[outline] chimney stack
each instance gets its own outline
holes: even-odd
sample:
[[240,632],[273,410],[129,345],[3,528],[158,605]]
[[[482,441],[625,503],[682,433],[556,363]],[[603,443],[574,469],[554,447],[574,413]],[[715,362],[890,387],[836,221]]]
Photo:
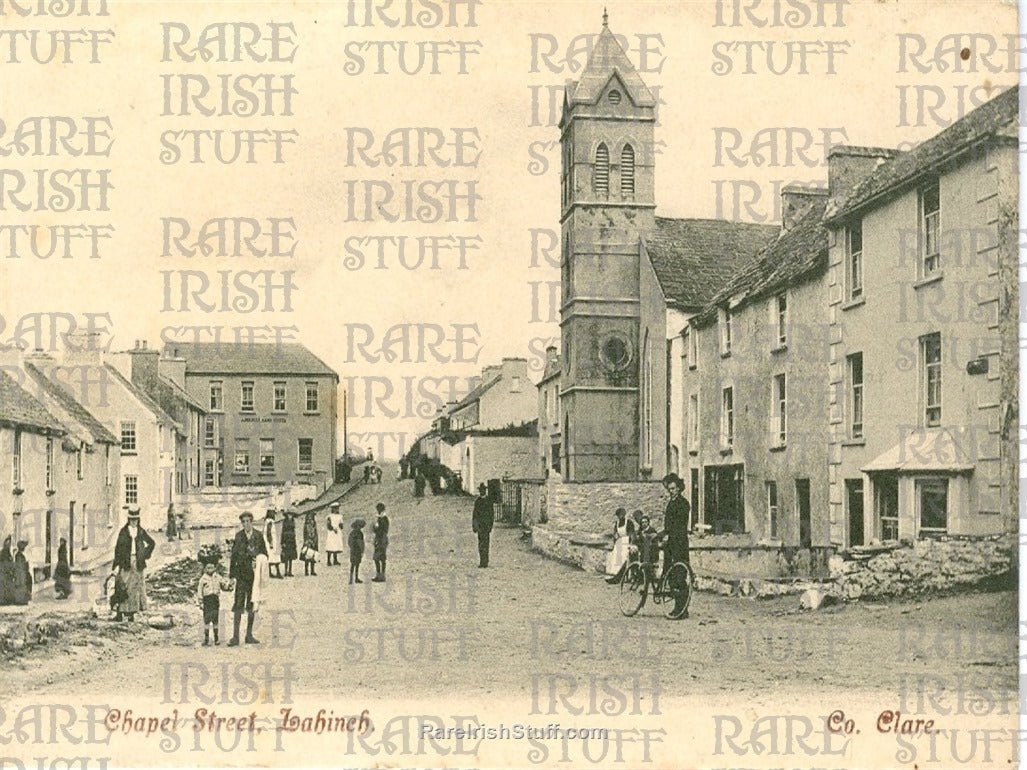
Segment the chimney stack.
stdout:
[[824,185],[815,183],[810,185],[790,184],[782,188],[781,195],[782,228],[786,231],[790,230],[795,224],[806,212],[811,204],[816,200],[828,196],[828,191]]
[[898,154],[897,150],[887,148],[846,145],[834,145],[828,153],[828,183],[829,195],[832,202],[842,200],[859,183],[868,176],[877,166]]

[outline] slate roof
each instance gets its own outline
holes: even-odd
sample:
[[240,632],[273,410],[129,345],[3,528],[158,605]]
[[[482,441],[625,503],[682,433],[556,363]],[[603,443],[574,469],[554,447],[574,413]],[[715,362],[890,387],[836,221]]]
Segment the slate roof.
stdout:
[[139,387],[123,376],[117,368],[110,364],[105,364],[105,369],[136,398],[159,419],[168,423],[181,431],[183,427],[155,401]]
[[727,283],[736,270],[780,232],[777,226],[709,219],[675,219],[656,216],[656,230],[644,238],[644,245],[668,304],[679,309],[697,309],[706,305],[717,291]]
[[565,91],[568,104],[582,103],[589,104],[596,103],[614,72],[618,75],[629,97],[636,106],[655,106],[655,99],[609,28],[604,24],[591,52],[587,63],[576,83],[568,83]]
[[0,423],[23,427],[38,432],[66,433],[66,428],[36,399],[21,387],[13,377],[0,369]]
[[503,378],[501,374],[489,381],[478,385],[469,392],[466,396],[451,407],[448,412],[451,416],[461,409],[480,399],[483,394],[489,390]]
[[53,368],[45,373],[34,364],[26,361],[25,369],[29,375],[40,387],[53,397],[72,418],[85,428],[88,432],[97,442],[111,444],[119,444],[118,439],[69,392],[65,385],[59,383],[53,379]]
[[851,214],[881,198],[896,194],[928,175],[937,173],[947,161],[967,150],[981,140],[996,135],[1009,136],[1009,127],[1017,123],[1019,110],[1018,87],[1008,89],[966,115],[938,134],[909,151],[900,153],[880,165],[865,179],[854,187],[843,203],[828,213],[827,219],[832,222]]
[[298,343],[188,343],[167,347],[174,355],[186,359],[186,374],[203,375],[278,375],[331,376],[338,379],[338,374],[302,344]]
[[[198,402],[182,389],[172,380],[158,376],[155,389],[146,391],[162,408],[170,414],[187,414],[190,408],[204,414],[208,413],[208,409]],[[141,383],[136,386],[142,388]]]
[[554,377],[561,373],[561,356],[558,354],[552,358],[547,360],[541,379],[538,384],[540,386]]
[[826,196],[816,196],[794,226],[768,244],[738,270],[727,284],[719,291],[696,317],[696,326],[703,327],[717,321],[717,309],[731,298],[741,296],[736,306],[741,307],[755,300],[800,282],[807,277],[825,271],[828,263],[828,232],[822,223],[827,201]]

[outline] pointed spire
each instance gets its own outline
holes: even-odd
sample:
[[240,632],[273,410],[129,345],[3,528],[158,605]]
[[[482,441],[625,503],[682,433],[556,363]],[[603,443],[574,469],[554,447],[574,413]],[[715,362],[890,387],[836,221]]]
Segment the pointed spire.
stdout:
[[607,9],[604,5],[603,20],[603,27],[606,28],[608,27],[608,16]]

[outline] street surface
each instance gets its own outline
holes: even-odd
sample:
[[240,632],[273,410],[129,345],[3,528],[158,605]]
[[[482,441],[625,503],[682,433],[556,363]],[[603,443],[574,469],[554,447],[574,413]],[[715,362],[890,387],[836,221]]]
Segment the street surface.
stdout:
[[[688,620],[670,622],[650,602],[635,619],[619,615],[616,589],[597,577],[531,552],[519,529],[494,529],[491,567],[479,570],[469,497],[412,497],[412,481],[397,482],[392,467],[381,484],[358,488],[342,502],[346,530],[357,515],[367,520],[367,549],[361,571],[363,585],[348,585],[348,554],[340,567],[326,567],[323,551],[316,577],[303,577],[302,562],[294,566],[295,578],[271,581],[270,596],[254,630],[261,645],[227,648],[232,616],[224,611],[220,647],[201,647],[200,610],[183,607],[193,622],[165,632],[148,630],[98,654],[81,648],[49,651],[45,668],[30,660],[8,674],[13,691],[80,694],[121,690],[174,703],[184,686],[221,687],[199,681],[198,663],[213,671],[245,661],[287,679],[293,695],[344,692],[374,698],[430,697],[434,694],[516,697],[539,713],[611,702],[610,710],[642,708],[656,699],[701,694],[738,696],[810,692],[879,694],[888,704],[925,707],[975,698],[991,714],[1016,710],[1016,599],[1012,592],[979,593],[920,602],[860,603],[800,614],[796,597],[764,601],[697,593]],[[374,583],[370,527],[377,501],[386,503],[391,521],[387,584]],[[223,594],[223,611],[231,607],[230,594]],[[323,548],[323,513],[319,517]]]

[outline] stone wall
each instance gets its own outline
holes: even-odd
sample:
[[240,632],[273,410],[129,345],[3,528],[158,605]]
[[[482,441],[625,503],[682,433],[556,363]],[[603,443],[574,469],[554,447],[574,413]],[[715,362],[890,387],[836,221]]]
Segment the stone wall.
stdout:
[[989,538],[939,539],[918,540],[914,543],[874,554],[835,556],[830,559],[831,575],[835,583],[829,590],[845,599],[903,596],[908,597],[945,593],[962,588],[968,588],[1011,572],[1014,541],[1008,534]]
[[612,532],[615,520],[614,512],[619,507],[625,507],[629,514],[637,508],[652,517],[654,526],[661,527],[663,512],[666,505],[666,495],[659,481],[641,482],[564,482],[557,480],[548,482],[546,492],[546,513],[549,529],[588,533],[601,533]]

